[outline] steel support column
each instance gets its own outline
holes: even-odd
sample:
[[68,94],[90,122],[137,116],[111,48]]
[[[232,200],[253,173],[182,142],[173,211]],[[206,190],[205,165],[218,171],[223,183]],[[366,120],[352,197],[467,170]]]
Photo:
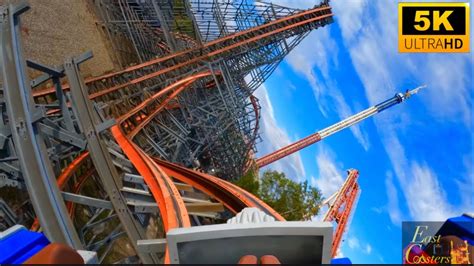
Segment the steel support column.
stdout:
[[0,39],[1,47],[0,60],[4,85],[4,94],[11,132],[23,175],[33,206],[45,233],[50,241],[64,243],[77,249],[81,249],[81,243],[66,210],[64,202],[57,186],[55,176],[49,160],[44,141],[40,133],[39,121],[42,117],[40,109],[36,107],[33,100],[30,83],[26,70],[26,63],[23,58],[20,40],[20,15],[30,8],[25,2],[19,5],[10,5],[6,8],[1,8],[1,30]]
[[170,30],[168,25],[164,17],[163,13],[158,4],[157,1],[152,0],[152,4],[158,19],[160,21],[160,25],[167,43],[172,52],[178,51],[177,50],[177,46],[176,42],[174,38],[170,33]]
[[78,60],[75,58],[71,58],[65,61],[65,70],[71,89],[72,100],[77,110],[78,120],[81,127],[87,139],[88,143],[87,149],[89,150],[91,158],[95,166],[103,186],[107,193],[117,215],[133,246],[143,263],[158,263],[156,256],[149,254],[145,254],[138,252],[137,245],[137,241],[146,238],[145,232],[134,218],[132,213],[129,209],[120,191],[122,187],[122,181],[113,163],[109,153],[100,133],[97,129],[100,123],[98,114],[94,112],[92,104],[88,98],[87,88],[79,71]]

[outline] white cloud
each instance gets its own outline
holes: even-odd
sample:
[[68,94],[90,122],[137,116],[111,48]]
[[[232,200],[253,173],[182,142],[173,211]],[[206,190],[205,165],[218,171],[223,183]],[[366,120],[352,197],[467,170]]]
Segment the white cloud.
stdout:
[[354,237],[351,237],[347,239],[347,245],[350,247],[348,248],[355,249],[359,249],[360,247],[359,239]]
[[[438,178],[432,169],[424,163],[421,164],[416,161],[411,161],[407,160],[405,151],[400,141],[393,132],[383,132],[385,143],[391,148],[387,152],[391,161],[396,174],[398,183],[407,206],[411,219],[416,220],[425,220],[442,221],[448,218],[462,213],[464,209],[469,209],[469,201],[465,202],[459,206],[454,206],[449,203],[446,193],[439,183]],[[408,217],[402,217],[399,204],[397,190],[391,173],[387,173],[385,182],[388,199],[387,210],[393,224],[400,226],[400,221],[408,219]]]
[[361,251],[365,254],[370,255],[372,252],[372,247],[369,243],[365,243],[358,238],[354,236],[349,236],[344,243],[352,250]]
[[[450,54],[445,55],[430,55],[422,62],[417,62],[413,71],[418,71],[423,83],[426,83],[429,87],[429,91],[425,93],[428,95],[423,98],[430,109],[430,112],[434,113],[438,119],[443,119],[448,120],[452,118],[460,116],[468,128],[473,126],[470,124],[471,108],[470,86],[472,88],[473,77],[469,75],[463,75],[465,69],[468,69],[468,65],[472,63],[468,57],[460,56],[454,56]],[[424,67],[420,67],[422,63]]]
[[[411,161],[407,159],[407,153],[396,132],[398,125],[393,125],[388,116],[378,120],[378,128],[393,168],[400,188],[410,215],[411,219],[418,220],[444,220],[460,212],[464,206],[451,206],[444,190],[440,185],[438,179],[433,170],[429,168],[426,164],[421,164],[414,160]],[[388,213],[392,222],[396,225],[400,225],[402,219],[406,220],[409,217],[402,217],[398,200],[397,190],[390,173],[385,182],[388,199]]]
[[[457,214],[460,214],[465,206],[453,206],[449,203],[448,198],[444,190],[439,183],[438,178],[432,169],[425,164],[421,164],[415,161],[410,161],[406,159],[406,153],[399,139],[395,136],[393,132],[387,134],[385,131],[384,136],[385,141],[390,148],[387,152],[391,161],[396,174],[398,183],[406,202],[410,216],[413,220],[425,220],[442,221]],[[397,191],[390,172],[385,181],[388,200],[388,212],[393,224],[400,225],[401,219],[407,219],[407,217],[402,217],[399,207]]]
[[363,12],[366,5],[367,5],[367,1],[363,0],[357,1],[352,0],[348,1],[347,0],[341,1],[335,1],[337,0],[331,2],[331,7],[332,5],[334,11],[335,17],[339,22],[341,26],[341,30],[343,35],[345,39],[351,40],[355,35],[363,26],[363,21],[361,18],[364,14]]
[[387,173],[387,175],[385,181],[386,193],[388,198],[387,209],[389,217],[391,221],[394,225],[401,226],[402,216],[399,205],[398,200],[397,189],[395,186],[392,173]]
[[[469,108],[471,101],[469,89],[472,83],[472,78],[466,69],[472,70],[470,55],[456,54],[420,54],[416,55],[406,54],[399,54],[397,48],[397,2],[375,1],[368,6],[364,0],[354,1],[346,1],[334,0],[332,3],[337,20],[342,32],[345,44],[349,51],[354,66],[363,84],[368,101],[372,104],[376,104],[397,91],[402,91],[409,88],[396,88],[400,83],[410,81],[415,84],[427,84],[429,88],[418,96],[427,107],[430,115],[437,119],[445,121],[457,121],[465,124],[468,129],[473,127],[470,123],[471,112]],[[448,203],[448,199],[433,170],[423,163],[409,160],[403,144],[400,137],[404,131],[399,129],[409,126],[411,122],[410,115],[404,108],[398,108],[396,117],[383,114],[375,118],[377,129],[393,167],[396,180],[388,173],[385,183],[388,200],[388,213],[392,222],[398,225],[402,218],[399,203],[396,182],[397,182],[412,219],[432,220],[442,220],[458,212],[461,206],[454,207]],[[421,153],[417,157],[424,157]],[[357,23],[362,23],[363,28]]]
[[[338,68],[338,47],[336,42],[330,35],[329,27],[324,27],[312,32],[287,56],[286,60],[295,72],[300,74],[307,80],[311,87],[318,107],[323,116],[328,117],[329,113],[335,111],[340,119],[345,119],[356,112],[349,106],[341,92],[341,88],[338,88],[337,83],[330,75],[330,69]],[[353,125],[350,129],[356,139],[366,151],[369,147],[368,135],[361,131],[360,125]],[[316,72],[319,72],[322,78],[321,80]]]
[[425,165],[420,165],[416,162],[412,164],[410,182],[404,188],[406,197],[412,202],[408,205],[411,215],[414,220],[443,221],[460,213],[456,212],[454,207],[449,205],[445,192],[439,184],[437,177],[429,167]]
[[[397,1],[386,2],[382,1],[375,1],[369,5],[363,0],[353,0],[349,1],[333,0],[332,3],[338,24],[342,31],[345,43],[350,53],[355,68],[364,84],[369,103],[374,104],[388,96],[392,92],[404,90],[409,88],[395,88],[397,81],[408,80],[421,84],[427,84],[430,88],[420,96],[424,103],[429,107],[432,114],[439,119],[449,119],[461,117],[465,123],[469,127],[470,104],[469,89],[472,83],[472,76],[464,71],[470,67],[473,58],[468,54],[404,54],[398,53],[397,42],[398,38],[397,19]],[[359,23],[363,23],[365,27],[360,27]]]
[[[258,148],[259,150],[257,155],[262,156],[267,154],[294,142],[289,136],[285,129],[279,126],[276,120],[272,104],[271,104],[266,86],[262,85],[256,92],[255,95],[259,100],[261,107],[260,130],[264,141],[258,144]],[[279,160],[261,169],[271,169],[285,173],[289,177],[298,181],[305,180],[305,172],[301,157],[299,152],[298,152]]]
[[330,67],[337,65],[337,55],[338,51],[337,44],[334,39],[331,38],[328,26],[324,27],[310,33],[298,46],[293,49],[286,58],[286,60],[295,72],[306,78],[312,89],[319,107],[320,111],[326,116],[328,111],[330,110],[328,105],[326,103],[324,97],[328,90],[326,85],[318,79],[318,77],[315,71],[319,71],[325,79],[330,79],[329,71]]
[[312,177],[311,181],[313,186],[317,187],[321,191],[323,196],[326,198],[330,197],[333,194],[340,189],[346,178],[341,175],[344,171],[343,167],[336,161],[332,151],[320,143],[318,147],[318,153],[316,157],[316,161],[319,173],[319,177],[317,178]]
[[365,248],[364,248],[363,252],[367,254],[371,254],[372,252],[372,246],[370,244],[366,244]]
[[384,212],[384,208],[382,207],[371,207],[371,210],[376,213],[379,214],[383,213]]
[[[375,1],[369,5],[366,0],[332,0],[331,4],[345,43],[356,71],[364,86],[366,97],[370,104],[375,104],[399,91],[410,89],[398,87],[401,83],[428,84],[428,90],[417,96],[427,108],[433,119],[444,121],[454,121],[463,122],[468,129],[472,129],[472,115],[470,107],[472,103],[472,92],[469,91],[473,81],[472,73],[472,57],[468,54],[399,54],[397,48],[397,8],[397,2]],[[394,178],[390,172],[385,181],[388,202],[386,208],[391,220],[395,224],[409,217],[402,217],[399,205],[405,201],[412,219],[443,219],[462,209],[472,209],[472,197],[464,195],[471,192],[461,189],[466,184],[472,184],[472,174],[468,174],[467,180],[455,180],[459,186],[462,193],[463,202],[462,206],[451,206],[444,191],[432,169],[425,164],[409,160],[400,136],[413,120],[407,110],[399,107],[396,116],[383,114],[375,118],[377,130],[394,169]],[[337,42],[330,36],[329,27],[324,27],[313,32],[288,56],[287,60],[294,70],[306,78],[311,85],[320,110],[325,115],[336,107],[337,114],[342,118],[354,113],[345,100],[338,87],[337,82],[331,79],[329,69],[337,68]],[[363,148],[368,149],[369,145],[367,136],[357,126],[350,129]],[[308,1],[301,2],[282,0],[276,3],[307,9],[313,5]],[[332,191],[336,190],[327,177],[323,179],[319,178],[318,185]],[[427,201],[435,198],[438,206],[436,214],[432,213],[433,209]],[[322,169],[334,177],[334,170],[330,164]],[[324,161],[328,156],[322,156],[319,160]],[[318,72],[323,79],[319,81]],[[342,182],[336,177],[336,183]],[[422,154],[417,155],[422,158]]]
[[379,261],[383,264],[387,264],[386,263],[384,259],[381,255],[378,255],[378,257]]

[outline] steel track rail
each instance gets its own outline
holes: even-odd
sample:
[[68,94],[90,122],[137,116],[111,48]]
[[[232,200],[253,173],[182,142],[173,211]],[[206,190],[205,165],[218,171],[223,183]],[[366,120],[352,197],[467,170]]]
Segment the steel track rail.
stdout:
[[[160,212],[164,218],[165,231],[174,228],[188,226],[189,218],[185,215],[187,212],[179,194],[173,183],[165,173],[160,172],[154,164],[144,152],[128,139],[134,133],[136,129],[140,130],[149,122],[148,118],[152,117],[157,111],[161,111],[168,101],[176,96],[185,88],[198,79],[210,76],[211,72],[203,72],[184,79],[173,84],[163,90],[152,96],[147,100],[126,114],[117,119],[118,125],[121,125],[138,114],[143,115],[140,111],[148,105],[152,104],[154,100],[168,92],[172,92],[153,112],[151,116],[145,116],[146,118],[126,136],[118,126],[111,127],[111,131],[115,139],[140,173],[144,178],[159,206]],[[281,216],[265,204],[249,193],[245,192],[234,185],[221,179],[206,175],[199,176],[194,172],[188,172],[188,174],[192,174],[194,178],[187,178],[178,172],[172,172],[169,165],[166,170],[178,176],[177,179],[213,196],[230,210],[235,213],[246,207],[257,207],[268,210],[267,212],[272,215],[278,220],[284,220]],[[59,185],[62,189],[78,168],[89,156],[89,152],[85,152],[79,156],[69,165],[65,169],[58,179]],[[180,221],[175,220],[181,215]],[[177,87],[179,88],[173,91]]]
[[[127,68],[121,71],[87,79],[82,85],[85,99],[110,103],[124,98],[141,97],[142,102],[135,105],[129,101],[121,116],[117,117],[118,124],[110,129],[114,139],[120,147],[147,184],[158,206],[166,231],[173,228],[190,226],[189,216],[183,200],[171,177],[190,185],[215,198],[232,212],[236,213],[246,207],[257,207],[271,215],[277,220],[284,220],[284,218],[255,196],[235,185],[222,179],[157,159],[152,158],[131,140],[161,111],[184,90],[200,79],[221,74],[209,71],[196,74],[180,80],[145,99],[140,89],[178,72],[184,73],[213,59],[238,52],[240,48],[250,50],[270,43],[279,35],[285,38],[295,35],[309,27],[316,28],[333,16],[328,5],[302,12],[214,40],[199,47],[190,49]],[[84,152],[73,160],[62,172],[56,181],[59,189],[64,189],[74,176],[73,193],[79,193],[86,180],[96,173],[94,166],[83,164],[91,158],[90,152]],[[56,87],[33,91],[32,101],[46,101],[56,93]],[[74,204],[67,201],[66,208],[69,215],[74,216]],[[89,167],[81,176],[75,176],[79,169]],[[62,90],[70,90],[70,84],[63,84]],[[252,104],[258,117],[257,106],[251,97]],[[53,115],[57,110],[48,110],[47,115]],[[32,227],[38,227],[37,219]],[[160,99],[167,94],[166,98]]]
[[[212,41],[198,48],[186,50],[175,54],[153,60],[113,73],[104,75],[86,80],[89,90],[90,99],[97,99],[107,95],[105,101],[115,98],[119,98],[124,95],[118,94],[112,98],[112,94],[122,89],[141,83],[186,66],[204,61],[208,61],[217,56],[221,56],[226,52],[232,53],[233,50],[242,46],[247,46],[252,43],[259,46],[263,45],[259,41],[273,35],[286,32],[291,33],[293,29],[304,26],[311,23],[322,21],[331,17],[330,7],[322,7],[298,13],[294,15],[276,20],[265,24]],[[34,98],[44,97],[54,93],[54,88],[49,88],[34,92]],[[69,89],[68,84],[64,84],[63,89]],[[125,73],[128,77],[123,77]]]
[[0,58],[0,66],[2,71],[4,87],[3,91],[9,120],[12,130],[12,136],[20,163],[22,172],[32,204],[39,219],[45,227],[45,233],[51,241],[67,244],[75,248],[80,249],[82,245],[72,223],[67,214],[66,208],[58,188],[55,183],[55,176],[42,137],[39,133],[38,122],[34,117],[40,111],[36,107],[31,96],[25,61],[23,61],[20,38],[20,14],[27,11],[29,7],[26,3],[0,8],[0,41],[1,45]]
[[124,152],[136,168],[150,189],[154,198],[157,203],[162,216],[165,229],[165,231],[179,227],[189,227],[190,223],[186,208],[182,199],[177,189],[170,178],[165,174],[163,174],[144,152],[127,138],[120,128],[117,125],[111,128],[113,136]]
[[[132,156],[134,160],[132,161],[141,167],[142,172],[146,173],[146,176],[149,177],[151,169],[154,168],[149,161],[143,158],[136,146],[125,137],[120,128],[114,126],[111,130],[119,145],[127,148],[128,156]],[[210,75],[210,72],[205,72],[185,79],[180,82],[173,84],[152,96],[144,102],[136,107],[126,114],[117,119],[119,125],[127,120],[138,114],[148,105],[152,104],[154,100],[182,84],[186,85],[200,78]],[[62,189],[75,172],[89,157],[89,152],[84,152],[68,165],[61,174],[58,179],[58,186]],[[168,215],[168,212],[166,206],[172,206],[177,204],[168,203],[160,207],[161,213],[169,217],[165,221],[166,226],[168,229],[168,220],[171,227],[172,228],[176,227],[177,223],[173,221],[176,216],[177,211]],[[157,202],[164,202],[165,197],[159,189],[152,189],[152,194]],[[150,187],[159,188],[153,180],[147,177],[145,180]],[[169,180],[165,180],[166,186],[162,183],[163,187],[171,187],[173,186]],[[163,106],[167,101],[164,101],[159,105],[157,110],[162,110]],[[176,191],[168,191],[168,194],[175,194]],[[142,168],[143,164],[147,165],[148,168]],[[184,209],[178,211],[185,213]],[[175,98],[176,94],[172,94]],[[181,203],[176,205],[182,205]]]
[[236,202],[236,207],[240,205],[240,208],[236,209],[235,207],[232,208],[236,213],[241,211],[244,207],[255,207],[260,209],[273,217],[277,220],[282,221],[286,220],[283,217],[262,201],[250,193],[231,183],[222,179],[198,171],[192,170],[157,158],[153,158],[163,170],[180,181],[187,183],[199,189],[204,189],[204,191],[213,195],[224,204],[228,204],[230,202]]

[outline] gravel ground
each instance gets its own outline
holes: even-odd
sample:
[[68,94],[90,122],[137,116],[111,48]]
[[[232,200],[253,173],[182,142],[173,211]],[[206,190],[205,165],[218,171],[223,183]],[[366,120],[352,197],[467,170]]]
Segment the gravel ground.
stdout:
[[[92,49],[94,57],[90,60],[81,66],[81,71],[85,77],[90,76],[96,76],[119,69],[119,67],[114,60],[110,43],[100,31],[96,23],[98,20],[93,10],[93,4],[91,0],[30,0],[29,2],[31,9],[21,16],[22,41],[25,58],[33,60],[48,65],[57,65],[62,64],[67,57],[77,55]],[[16,0],[0,0],[0,4],[20,2]],[[30,73],[31,79],[39,73],[31,71]]]

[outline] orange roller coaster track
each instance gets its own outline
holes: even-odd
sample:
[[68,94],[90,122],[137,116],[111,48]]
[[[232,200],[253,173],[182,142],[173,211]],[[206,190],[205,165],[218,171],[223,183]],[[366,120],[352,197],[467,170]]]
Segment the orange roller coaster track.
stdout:
[[[246,207],[257,207],[279,220],[285,220],[282,216],[256,197],[240,188],[226,181],[200,172],[194,171],[157,159],[153,160],[135,144],[131,140],[156,114],[162,110],[167,103],[195,81],[212,74],[208,72],[203,72],[176,82],[159,92],[153,95],[144,102],[117,119],[117,124],[111,128],[112,135],[130,161],[144,179],[158,205],[160,214],[163,219],[164,228],[166,232],[173,228],[190,226],[189,216],[183,200],[170,176],[195,188],[215,198],[235,214]],[[62,189],[75,172],[89,158],[89,152],[84,152],[66,167],[58,179],[58,186]],[[81,176],[74,186],[74,191],[78,192],[87,178],[91,176],[94,170],[90,168],[85,175]],[[164,100],[153,109],[149,115],[144,112],[156,99],[166,96]],[[124,133],[122,126],[129,120],[133,120],[137,125],[132,129],[128,126],[129,134]],[[73,215],[74,204],[68,203],[68,211]],[[31,229],[38,229],[37,219]]]
[[[246,207],[258,207],[279,220],[284,218],[263,202],[251,194],[228,182],[200,172],[189,170],[161,160],[155,159],[158,165],[134,143],[130,139],[149,122],[151,118],[164,108],[167,102],[175,97],[184,89],[198,79],[209,76],[211,72],[203,72],[178,81],[152,96],[146,101],[117,119],[118,125],[112,127],[111,131],[115,139],[134,166],[143,177],[158,205],[161,214],[164,219],[165,232],[172,228],[189,226],[189,218],[183,202],[175,186],[168,175],[171,175],[177,179],[213,196],[233,212],[236,213]],[[145,115],[145,119],[135,119],[139,124],[126,135],[119,126],[138,114],[143,115],[143,110],[161,96],[165,96],[168,92],[172,93],[152,111],[150,116]],[[66,167],[58,179],[58,186],[62,189],[74,173],[86,160],[89,156],[89,152],[84,152]],[[33,229],[37,229],[37,223],[34,224]],[[91,175],[84,175],[85,179]],[[85,181],[81,178],[81,183]]]
[[[247,45],[263,45],[258,41],[265,40],[270,40],[271,36],[279,34],[286,34],[292,30],[295,31],[312,23],[317,23],[333,16],[330,7],[321,7],[305,11],[264,24],[260,26],[226,36],[207,43],[200,47],[195,48],[183,51],[127,68],[124,70],[109,74],[87,79],[86,82],[90,89],[89,91],[90,99],[98,99],[105,96],[109,97],[106,101],[112,98],[120,98],[122,95],[118,94],[115,96],[112,95],[119,90],[124,89],[178,69],[217,57],[225,56],[237,51],[234,49]],[[44,97],[55,93],[55,88],[51,87],[46,89],[36,91],[32,94],[36,98]],[[135,74],[136,78],[132,79],[126,78],[117,79],[124,74]],[[62,89],[69,89],[68,84],[64,84]]]
[[[84,80],[87,87],[87,97],[92,101],[105,103],[113,112],[105,115],[116,119],[116,124],[107,131],[112,135],[111,141],[116,143],[149,188],[163,222],[164,231],[167,232],[174,228],[191,226],[190,215],[174,180],[187,184],[221,203],[232,213],[237,213],[246,207],[257,207],[280,222],[285,220],[281,215],[254,195],[229,182],[208,174],[186,168],[151,156],[134,142],[134,138],[161,112],[170,106],[179,108],[179,104],[172,105],[172,101],[198,81],[213,77],[217,83],[216,76],[223,76],[219,71],[202,71],[208,62],[218,59],[227,58],[243,51],[268,45],[278,38],[283,39],[325,25],[332,16],[331,9],[327,4],[322,6],[273,20],[264,24],[225,36],[196,47],[130,67],[120,71]],[[62,190],[69,189],[78,195],[86,181],[97,173],[91,161],[89,151],[83,151],[62,170],[57,180],[58,187]],[[58,92],[56,86],[32,91],[33,99],[38,103],[50,103]],[[257,119],[259,115],[257,100],[249,93],[250,100]],[[55,115],[62,111],[48,106],[47,115]],[[70,215],[74,216],[74,204],[68,201],[67,210]],[[69,90],[75,85],[61,84],[62,90]],[[39,223],[36,219],[31,229],[39,229]],[[206,87],[214,87],[218,84],[208,82]],[[253,138],[257,136],[258,118]],[[71,102],[67,102],[67,109],[73,106]],[[65,70],[58,70],[63,76]],[[164,262],[169,262],[167,254]],[[252,145],[249,140],[245,145]],[[144,91],[144,87],[152,89]]]

